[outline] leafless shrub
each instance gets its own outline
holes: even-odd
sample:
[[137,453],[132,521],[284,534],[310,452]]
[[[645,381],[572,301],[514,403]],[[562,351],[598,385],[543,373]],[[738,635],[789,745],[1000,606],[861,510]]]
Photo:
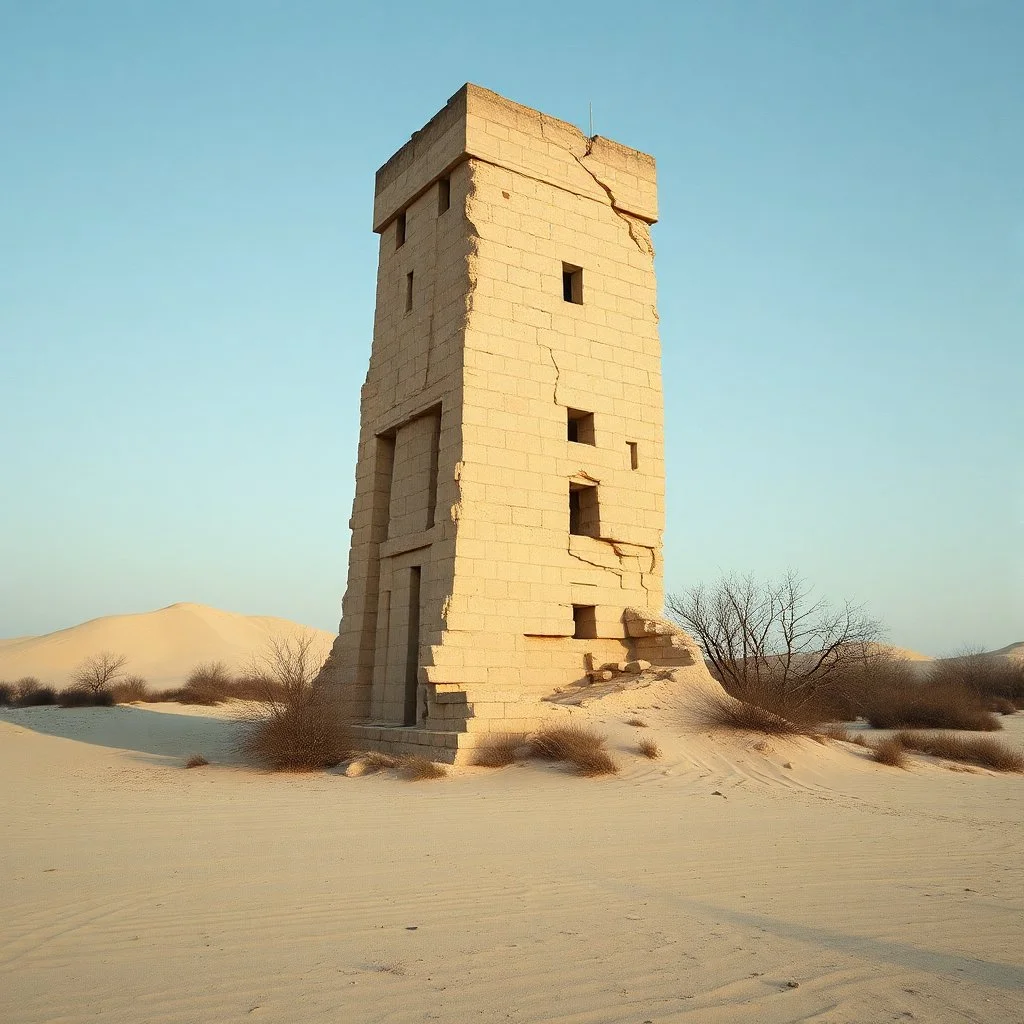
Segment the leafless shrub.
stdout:
[[562,726],[549,726],[536,733],[530,740],[529,749],[531,756],[541,759],[572,764],[581,775],[592,776],[617,773],[619,769],[606,750],[604,737],[576,725]]
[[902,744],[896,736],[881,740],[873,746],[873,759],[879,763],[890,766],[906,769],[910,763]]
[[999,772],[1024,772],[1024,756],[994,739],[903,730],[897,733],[894,738],[904,747],[921,753],[954,761],[979,765]]
[[646,722],[639,718],[632,718],[628,720],[624,723],[632,727],[641,728],[646,728],[648,727]]
[[696,638],[717,679],[732,696],[804,725],[838,717],[823,698],[830,690],[831,678],[850,660],[865,657],[881,637],[881,625],[866,615],[862,607],[847,602],[838,609],[813,596],[813,590],[798,574],[791,572],[779,581],[758,582],[751,576],[726,576],[710,587],[703,584],[667,599],[670,614]]
[[880,688],[866,697],[863,715],[873,728],[940,728],[973,731],[995,731],[1003,728],[998,718],[986,708],[983,699],[976,693],[961,685],[950,683],[920,682],[915,680],[905,685]]
[[661,750],[657,743],[652,739],[644,739],[639,742],[638,747],[639,753],[643,756],[649,759],[657,759],[661,757]]
[[74,672],[72,678],[76,687],[89,690],[95,694],[107,689],[121,677],[128,659],[125,655],[105,650],[86,659]]
[[1014,661],[1003,656],[988,654],[974,650],[968,650],[952,658],[942,659],[930,664],[929,681],[934,685],[948,685],[962,687],[978,695],[986,703],[991,699],[1000,699],[1011,704],[1016,708],[1024,707],[1024,661]]
[[57,703],[57,693],[54,688],[40,684],[39,680],[33,677],[25,677],[15,684],[14,698],[13,702],[14,706],[19,708],[41,706],[51,706]]
[[187,760],[184,766],[187,769],[191,769],[206,766],[210,763],[202,754],[194,754]]
[[719,728],[742,732],[757,732],[769,735],[805,735],[809,728],[784,717],[759,705],[733,698],[724,692],[706,691],[694,691],[688,696],[686,718],[687,724],[700,728]]
[[14,702],[15,696],[15,685],[7,682],[0,682],[0,707],[10,706]]
[[526,736],[520,733],[502,733],[491,735],[474,749],[472,764],[479,766],[493,768],[505,767],[523,760],[530,752]]
[[299,771],[316,771],[337,765],[351,752],[352,746],[349,729],[340,703],[325,686],[312,686],[324,659],[318,655],[316,635],[308,633],[294,638],[271,638],[263,660],[253,669],[252,678],[259,696],[251,710],[244,715],[245,728],[242,733],[241,754],[274,770]]
[[115,703],[120,704],[149,701],[151,696],[146,680],[139,675],[128,675],[111,687],[111,693]]
[[61,691],[58,695],[57,702],[61,708],[110,707],[115,703],[113,694],[105,690],[94,691],[78,686],[74,686]]

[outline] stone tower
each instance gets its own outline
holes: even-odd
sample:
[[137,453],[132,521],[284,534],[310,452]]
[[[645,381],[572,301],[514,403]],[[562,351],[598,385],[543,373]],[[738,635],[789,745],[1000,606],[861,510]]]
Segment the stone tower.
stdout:
[[534,723],[538,698],[600,666],[660,650],[660,661],[690,662],[689,650],[673,650],[656,623],[663,602],[661,548],[664,513],[663,410],[651,226],[658,217],[654,159],[468,84],[376,173],[373,228],[380,238],[373,344],[361,401],[361,423],[348,576],[340,631],[323,676],[340,691],[365,746],[452,762],[488,732],[527,728]]

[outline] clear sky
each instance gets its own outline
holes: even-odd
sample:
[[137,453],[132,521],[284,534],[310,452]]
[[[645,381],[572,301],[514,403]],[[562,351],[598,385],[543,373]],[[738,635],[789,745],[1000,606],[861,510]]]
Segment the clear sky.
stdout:
[[655,228],[667,414],[668,504],[665,583],[670,591],[733,569],[771,576],[793,566],[830,597],[865,601],[895,642],[932,653],[1024,640],[1024,4],[960,0],[709,0],[668,3],[345,3],[308,0],[0,0],[0,637],[45,632],[89,618],[192,601],[336,629],[344,586],[361,383],[370,354],[377,241],[370,228],[374,171],[468,79],[585,128],[591,101],[596,131],[658,158],[661,221]]

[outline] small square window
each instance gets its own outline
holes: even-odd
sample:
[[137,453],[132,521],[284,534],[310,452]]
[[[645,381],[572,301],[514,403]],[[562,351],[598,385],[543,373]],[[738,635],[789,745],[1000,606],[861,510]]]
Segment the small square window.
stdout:
[[567,408],[567,437],[569,441],[594,446],[596,443],[594,429],[594,414],[589,412]]
[[580,639],[597,639],[596,606],[573,605],[573,615],[574,627],[573,638]]
[[629,453],[630,465],[631,470],[637,470],[639,465],[638,458],[638,444],[635,442],[627,442],[628,449]]
[[413,271],[409,271],[406,276],[405,312],[411,311],[413,307],[413,289],[414,273]]
[[564,263],[562,267],[563,297],[564,301],[579,304],[583,304],[583,289],[582,268]]
[[438,185],[438,214],[439,216],[446,212],[450,207],[451,203],[451,185],[450,178],[444,177],[439,180]]
[[396,242],[395,246],[396,250],[404,245],[406,240],[406,212],[404,211],[397,215],[396,220]]

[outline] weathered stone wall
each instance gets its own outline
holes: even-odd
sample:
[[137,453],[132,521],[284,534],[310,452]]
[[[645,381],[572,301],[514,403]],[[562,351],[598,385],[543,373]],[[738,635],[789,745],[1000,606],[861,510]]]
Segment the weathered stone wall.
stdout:
[[[378,172],[373,226],[381,233],[376,317],[370,367],[363,393],[349,582],[329,673],[358,718],[374,723],[364,739],[387,750],[416,746],[449,760],[481,733],[530,726],[538,697],[602,664],[636,657],[638,637],[626,627],[627,607],[658,617],[662,606],[661,540],[664,521],[663,415],[653,256],[648,227],[657,217],[654,160],[469,85]],[[399,736],[388,728],[415,725]]]

